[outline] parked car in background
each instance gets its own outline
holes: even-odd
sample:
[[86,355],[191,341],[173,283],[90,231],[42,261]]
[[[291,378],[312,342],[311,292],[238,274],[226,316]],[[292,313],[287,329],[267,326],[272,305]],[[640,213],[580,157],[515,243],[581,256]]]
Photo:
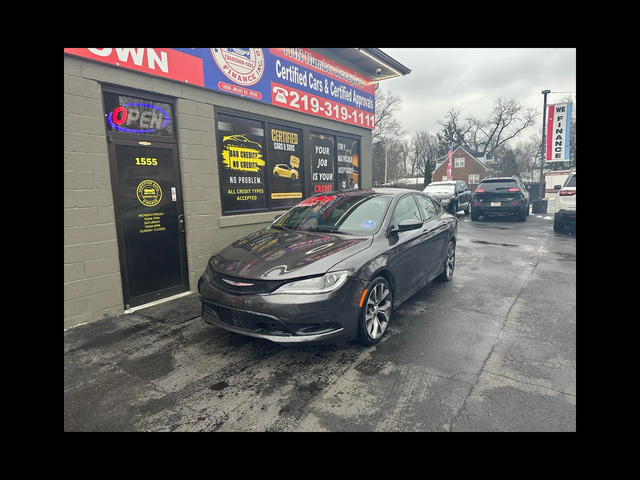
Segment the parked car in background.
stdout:
[[471,206],[472,194],[465,182],[461,181],[441,181],[439,182],[433,182],[426,186],[423,192],[429,195],[433,198],[439,201],[443,208],[454,215],[460,210],[464,210],[465,215],[469,215]]
[[554,231],[563,233],[565,225],[576,225],[576,173],[574,170],[566,180],[564,184],[554,186],[555,189],[559,189],[555,203]]
[[528,191],[520,179],[516,177],[500,177],[498,178],[486,178],[482,180],[474,192],[472,201],[471,216],[472,221],[477,221],[481,216],[498,215],[513,215],[517,216],[518,221],[524,222],[529,214],[530,197]]
[[198,285],[204,321],[239,334],[266,339],[282,344],[303,343],[342,343],[356,339],[366,345],[376,345],[386,333],[394,309],[436,277],[446,281],[451,280],[454,272],[457,235],[457,218],[442,210],[439,204],[424,194],[410,190],[381,188],[367,191],[333,192],[310,197],[277,218],[270,227],[241,238],[211,257]]

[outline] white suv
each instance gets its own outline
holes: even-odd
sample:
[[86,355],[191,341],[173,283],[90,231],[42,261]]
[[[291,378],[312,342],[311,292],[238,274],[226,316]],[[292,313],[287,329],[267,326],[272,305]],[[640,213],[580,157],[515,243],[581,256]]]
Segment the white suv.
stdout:
[[572,171],[563,186],[557,185],[553,188],[559,189],[555,204],[554,231],[563,233],[565,225],[576,225],[576,172]]

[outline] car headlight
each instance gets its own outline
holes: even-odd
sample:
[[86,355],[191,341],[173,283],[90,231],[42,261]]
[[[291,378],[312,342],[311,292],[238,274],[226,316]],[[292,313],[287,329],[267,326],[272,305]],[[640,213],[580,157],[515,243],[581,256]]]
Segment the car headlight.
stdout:
[[333,292],[341,287],[346,281],[348,277],[349,271],[340,271],[328,273],[322,277],[318,277],[286,283],[271,294],[316,294]]
[[441,204],[444,205],[448,204],[450,201],[450,199],[448,198],[445,198],[441,199]]

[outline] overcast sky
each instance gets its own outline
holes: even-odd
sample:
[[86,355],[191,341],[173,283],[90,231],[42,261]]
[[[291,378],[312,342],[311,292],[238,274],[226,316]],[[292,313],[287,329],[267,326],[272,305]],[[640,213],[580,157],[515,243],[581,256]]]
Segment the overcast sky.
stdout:
[[[536,108],[540,113],[536,133],[541,129],[543,98],[541,91],[547,89],[555,92],[576,92],[576,48],[519,49],[455,48],[450,49],[424,48],[409,49],[403,48],[380,48],[386,53],[410,69],[411,73],[403,77],[381,81],[380,87],[400,95],[404,102],[400,119],[404,129],[412,133],[419,130],[427,130],[431,135],[439,132],[441,128],[436,122],[444,119],[450,106],[463,110],[462,118],[469,114],[483,119],[488,117],[491,112],[493,102],[499,97],[517,100],[526,107]],[[559,103],[568,94],[552,93],[547,96],[548,103]],[[522,140],[527,140],[533,131],[529,131]]]

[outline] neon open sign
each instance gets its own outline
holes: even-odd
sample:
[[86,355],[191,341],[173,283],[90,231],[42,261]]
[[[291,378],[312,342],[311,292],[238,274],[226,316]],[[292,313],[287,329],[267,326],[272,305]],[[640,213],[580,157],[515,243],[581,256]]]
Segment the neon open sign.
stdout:
[[115,106],[112,103],[112,109],[107,115],[107,120],[111,128],[117,131],[138,134],[173,135],[173,126],[171,120],[171,106],[167,104],[120,96],[119,101]]

